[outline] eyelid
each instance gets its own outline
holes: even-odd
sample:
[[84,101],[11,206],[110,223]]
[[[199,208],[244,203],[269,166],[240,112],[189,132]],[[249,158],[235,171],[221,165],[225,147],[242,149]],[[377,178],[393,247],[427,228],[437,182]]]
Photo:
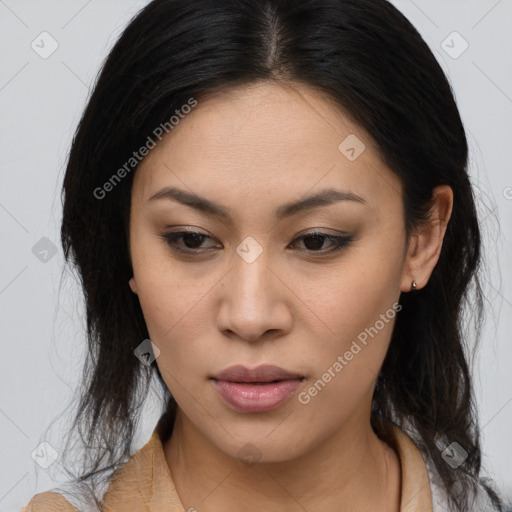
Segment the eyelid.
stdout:
[[167,244],[171,249],[178,252],[190,255],[197,255],[211,251],[207,250],[193,249],[186,249],[180,248],[175,244],[170,242],[172,241],[170,240],[182,238],[187,235],[192,235],[196,234],[207,239],[209,238],[213,240],[213,237],[200,231],[196,229],[192,229],[188,228],[184,229],[182,228],[177,230],[165,232],[160,235],[161,237]]
[[[292,241],[291,245],[304,238],[314,236],[318,236],[330,241],[334,244],[334,248],[327,250],[302,250],[308,255],[319,256],[327,256],[344,248],[353,242],[354,236],[344,233],[337,235],[330,234],[324,230],[328,228],[312,228],[298,234]],[[171,250],[184,254],[195,256],[211,252],[211,247],[204,250],[200,248],[196,249],[184,249],[177,246],[173,240],[179,239],[191,234],[196,234],[206,239],[210,238],[214,241],[214,237],[204,233],[196,228],[181,228],[173,231],[163,232],[160,236],[167,244]]]
[[319,236],[334,243],[334,247],[329,250],[322,250],[318,251],[308,250],[303,250],[307,255],[318,256],[318,257],[330,255],[339,251],[352,243],[355,237],[353,235],[345,234],[333,235],[317,228],[312,230],[303,232],[296,237],[292,242],[292,244],[299,240],[312,236]]

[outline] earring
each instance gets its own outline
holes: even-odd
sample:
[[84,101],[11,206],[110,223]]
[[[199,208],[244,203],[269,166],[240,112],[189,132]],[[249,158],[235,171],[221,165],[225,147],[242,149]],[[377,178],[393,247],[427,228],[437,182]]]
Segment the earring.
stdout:
[[412,284],[412,289],[415,290],[417,289],[417,285],[416,281],[413,281]]

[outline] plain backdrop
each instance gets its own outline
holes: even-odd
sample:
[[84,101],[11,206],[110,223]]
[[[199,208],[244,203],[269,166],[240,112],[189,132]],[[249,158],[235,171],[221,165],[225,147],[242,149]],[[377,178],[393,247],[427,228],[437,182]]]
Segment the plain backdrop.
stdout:
[[[101,63],[127,22],[148,1],[116,0],[0,0],[0,149],[1,159],[0,204],[0,304],[2,369],[0,373],[0,511],[14,511],[26,504],[32,495],[56,485],[49,471],[37,466],[31,455],[42,442],[48,441],[58,454],[59,435],[45,436],[48,425],[66,408],[80,374],[85,341],[83,305],[79,288],[66,270],[62,285],[63,257],[59,239],[61,213],[60,191],[65,163],[74,131]],[[512,0],[394,0],[395,4],[420,31],[446,72],[453,87],[469,139],[471,164],[469,170],[478,200],[484,238],[484,257],[488,265],[483,284],[486,295],[486,322],[474,376],[482,434],[485,470],[508,496],[512,496],[512,374],[510,370],[512,359],[512,171]],[[158,393],[149,402],[138,437],[139,446],[145,443],[158,416]],[[51,56],[41,55],[52,50],[58,44]]]

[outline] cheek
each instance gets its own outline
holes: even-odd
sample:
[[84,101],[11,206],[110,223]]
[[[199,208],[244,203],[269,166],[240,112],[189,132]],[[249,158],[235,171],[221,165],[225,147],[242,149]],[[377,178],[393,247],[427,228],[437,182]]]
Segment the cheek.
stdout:
[[[311,365],[315,369],[313,377],[302,390],[306,393],[302,398],[321,414],[325,414],[335,419],[356,408],[365,395],[371,393],[387,351],[396,318],[401,308],[397,301],[399,296],[400,259],[392,257],[388,247],[388,259],[384,261],[374,255],[383,253],[372,247],[368,253],[351,261],[332,272],[301,278],[303,292],[301,296],[307,305],[304,309],[313,332],[312,337],[319,341],[309,347]],[[343,409],[332,409],[332,404],[339,404]]]
[[[334,347],[338,346],[341,339],[344,344],[375,324],[395,303],[399,295],[400,273],[389,261],[372,265],[371,260],[363,258],[364,265],[348,265],[341,267],[334,271],[323,274],[319,273],[313,276],[303,276],[294,280],[301,292],[299,296],[303,305],[302,309],[311,326]],[[385,335],[390,333],[379,322],[379,330],[384,331]]]
[[168,389],[179,403],[190,400],[190,396],[200,396],[202,381],[196,377],[205,375],[204,362],[210,360],[213,347],[204,344],[204,340],[208,339],[207,323],[201,317],[199,301],[192,301],[175,292],[169,292],[169,286],[163,286],[150,287],[148,293],[141,301],[143,311],[150,338],[160,350],[160,354],[156,362]]
[[174,260],[165,244],[156,234],[147,229],[142,232],[142,227],[139,234],[136,230],[133,240],[132,251],[133,270],[137,286],[137,293],[144,315],[148,329],[155,342],[163,342],[173,335],[175,329],[179,327],[180,319],[195,314],[195,308],[204,294],[202,280],[195,277],[194,270],[181,265]]
[[171,276],[153,276],[139,284],[139,298],[149,332],[153,341],[164,349],[171,344],[179,347],[183,345],[194,347],[194,340],[203,339],[207,330],[207,324],[205,316],[207,312],[202,301],[206,301],[203,287],[191,282],[189,287],[182,277],[179,281]]
[[203,361],[210,361],[216,348],[206,340],[211,339],[211,304],[208,292],[215,284],[208,279],[202,280],[183,276],[183,270],[169,269],[169,262],[161,266],[154,261],[139,273],[137,282],[139,299],[150,338],[160,350],[160,355],[156,361],[164,379],[172,392],[176,385],[171,377],[175,377],[180,382],[189,382],[192,376],[202,372]]
[[390,291],[389,283],[385,279],[375,282],[369,274],[365,279],[355,276],[336,282],[331,282],[331,288],[323,288],[323,293],[313,298],[318,307],[316,311],[322,319],[324,325],[315,337],[319,341],[315,346],[310,344],[308,361],[314,369],[313,373],[300,390],[297,399],[299,403],[299,414],[304,415],[305,422],[312,433],[320,430],[333,431],[350,418],[364,412],[371,400],[373,389],[388,348],[395,320],[401,308]]
[[212,339],[212,298],[221,275],[204,264],[187,264],[178,260],[171,253],[165,242],[147,227],[134,227],[134,233],[132,249],[133,270],[137,285],[137,293],[150,338],[160,350],[160,356],[156,359],[164,377],[166,370],[169,374],[182,376],[184,380],[190,380],[190,376],[196,374],[201,367],[201,361],[209,357],[215,347],[205,342]]

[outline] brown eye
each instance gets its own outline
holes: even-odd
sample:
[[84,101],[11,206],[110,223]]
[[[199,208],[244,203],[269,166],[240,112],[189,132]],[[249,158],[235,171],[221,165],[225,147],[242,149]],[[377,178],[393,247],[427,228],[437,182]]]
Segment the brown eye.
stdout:
[[196,233],[188,233],[181,236],[187,248],[198,248],[204,240],[206,237],[205,235],[201,235]]
[[[347,246],[352,242],[353,238],[352,236],[336,236],[321,232],[316,232],[304,235],[294,240],[294,242],[301,240],[303,240],[307,252],[323,254],[328,254],[341,249]],[[322,250],[326,241],[330,242],[331,249],[327,250]]]
[[[207,239],[213,239],[209,236],[195,231],[164,232],[161,236],[172,250],[191,255],[199,255],[208,252],[216,248],[222,248],[222,244],[215,244],[208,246],[202,246]],[[292,244],[302,240],[305,246],[305,252],[321,256],[329,254],[348,246],[353,240],[353,236],[336,236],[321,232],[312,232],[295,239]],[[327,251],[325,245],[328,241]]]
[[[197,250],[200,249],[205,249],[202,245],[205,240],[211,238],[207,235],[202,234],[194,231],[181,231],[179,232],[171,232],[162,234],[161,236],[172,249],[181,252],[192,254],[196,253],[197,254],[207,252],[209,248],[205,250]],[[216,246],[210,246],[211,248]]]
[[315,251],[321,249],[327,239],[327,237],[319,235],[312,235],[304,237],[304,242],[308,250],[312,250]]

